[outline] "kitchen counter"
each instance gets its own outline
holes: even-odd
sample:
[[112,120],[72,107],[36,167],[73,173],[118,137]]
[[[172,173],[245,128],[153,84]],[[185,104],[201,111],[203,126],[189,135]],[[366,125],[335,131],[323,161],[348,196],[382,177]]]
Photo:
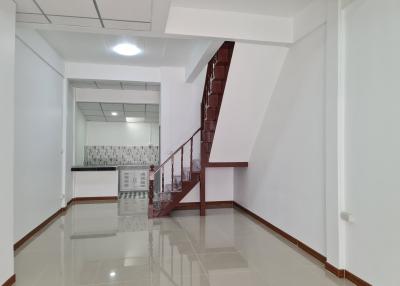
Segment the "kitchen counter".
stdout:
[[114,171],[118,169],[118,167],[116,166],[75,166],[71,168],[72,173],[73,172],[88,171]]

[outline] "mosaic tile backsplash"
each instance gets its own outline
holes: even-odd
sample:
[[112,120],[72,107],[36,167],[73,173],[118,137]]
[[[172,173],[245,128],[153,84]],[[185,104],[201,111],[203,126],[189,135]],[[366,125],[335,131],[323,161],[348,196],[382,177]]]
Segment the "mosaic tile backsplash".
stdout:
[[159,164],[159,146],[85,146],[84,164],[89,166],[116,165],[142,165],[147,166],[152,164],[157,165]]

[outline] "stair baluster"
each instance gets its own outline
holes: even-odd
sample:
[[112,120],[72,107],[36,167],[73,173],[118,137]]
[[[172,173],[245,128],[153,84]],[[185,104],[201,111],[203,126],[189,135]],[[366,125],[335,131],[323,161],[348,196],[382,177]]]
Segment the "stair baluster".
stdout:
[[190,176],[189,180],[193,179],[192,178],[193,166],[193,136],[190,140],[190,172],[189,176]]
[[171,183],[172,181],[171,186],[171,191],[174,191],[174,158],[175,154],[174,154],[171,159]]
[[[198,129],[191,137],[172,154],[157,168],[151,167],[149,173],[149,218],[168,215],[178,204],[183,197],[199,182],[200,173],[199,166],[193,158],[194,153],[193,144],[196,135],[200,135],[201,129]],[[189,151],[188,148],[184,148],[190,144],[190,159],[189,166],[185,166],[185,152]],[[180,152],[180,179],[179,176],[179,165],[175,168],[175,156],[179,156]],[[200,138],[197,139],[200,143]],[[185,173],[190,173],[186,175]]]
[[148,197],[149,203],[148,214],[149,218],[152,218],[153,216],[153,206],[154,188],[154,176],[155,172],[154,169],[154,165],[152,165],[150,166],[149,175],[149,190]]
[[183,185],[184,178],[184,174],[183,161],[183,154],[184,150],[182,145],[181,150],[181,185]]
[[163,193],[164,191],[164,187],[165,183],[164,176],[164,167],[163,165],[161,170],[162,176],[162,183],[161,181],[162,186],[161,189]]

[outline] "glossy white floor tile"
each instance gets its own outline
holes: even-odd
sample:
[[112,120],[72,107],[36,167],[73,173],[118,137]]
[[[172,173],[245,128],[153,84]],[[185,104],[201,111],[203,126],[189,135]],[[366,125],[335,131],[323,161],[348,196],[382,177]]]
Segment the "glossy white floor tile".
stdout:
[[82,286],[86,285],[143,286],[221,286],[226,285],[267,286],[290,285],[325,286],[353,285],[347,281],[335,277],[326,271],[319,262],[242,213],[232,209],[209,210],[207,217],[199,217],[197,211],[177,211],[171,217],[151,220],[147,219],[146,200],[122,200],[118,203],[82,204],[72,206],[65,215],[59,218],[31,242],[19,251],[16,256],[16,264],[17,286]]

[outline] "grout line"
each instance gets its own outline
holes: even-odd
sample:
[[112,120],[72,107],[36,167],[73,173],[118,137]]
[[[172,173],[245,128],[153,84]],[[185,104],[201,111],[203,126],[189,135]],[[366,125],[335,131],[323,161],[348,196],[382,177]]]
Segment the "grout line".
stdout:
[[45,13],[43,10],[36,1],[37,0],[32,0],[37,7],[41,12],[46,19],[47,19],[50,24],[52,24],[52,22],[49,18]]
[[95,9],[97,13],[103,29],[104,27],[105,29],[104,23],[99,10],[96,0],[93,0],[93,3],[95,7]]

